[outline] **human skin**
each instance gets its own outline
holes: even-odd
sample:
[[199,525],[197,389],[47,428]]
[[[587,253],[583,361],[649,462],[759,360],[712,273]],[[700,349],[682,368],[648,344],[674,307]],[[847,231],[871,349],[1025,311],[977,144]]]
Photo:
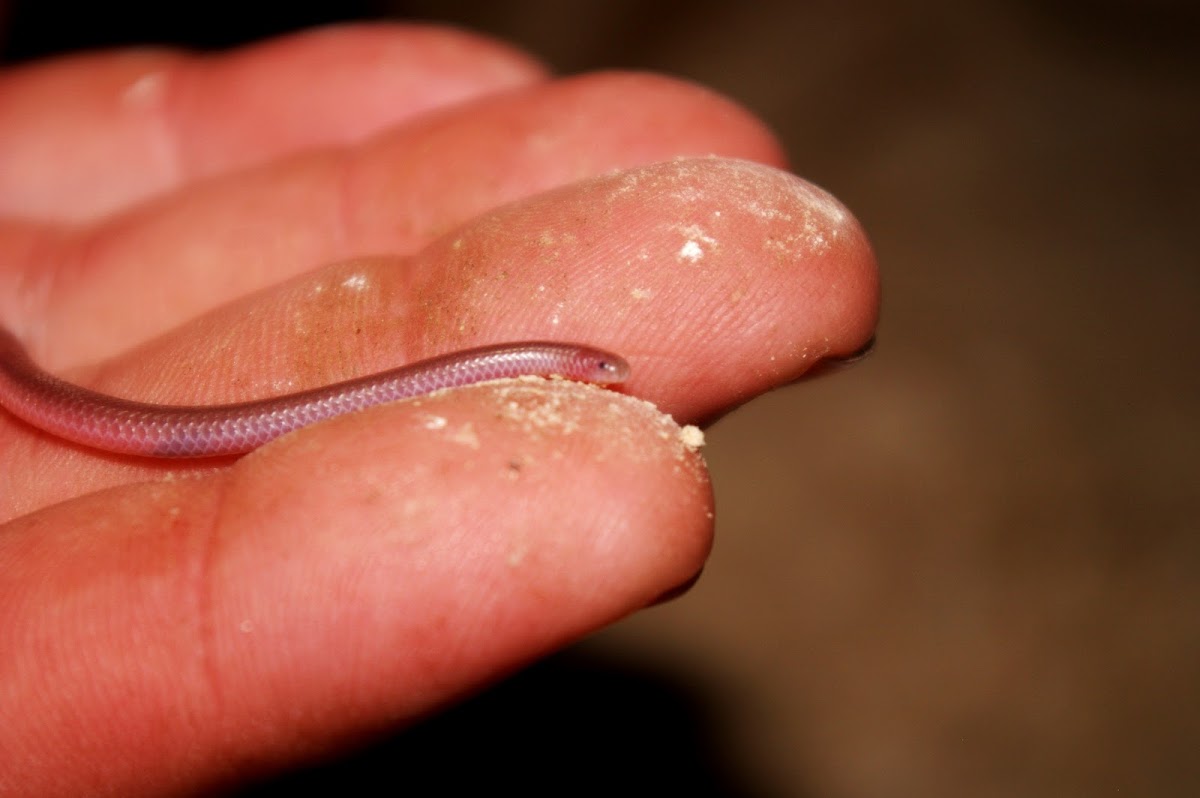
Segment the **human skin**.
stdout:
[[154,402],[218,404],[309,388],[486,342],[534,339],[579,341],[623,354],[634,371],[619,391],[547,380],[483,385],[353,414],[288,435],[241,459],[167,463],[100,453],[63,443],[0,413],[0,690],[0,795],[166,795],[224,786],[411,722],[537,658],[672,593],[697,575],[712,542],[713,501],[703,461],[659,410],[684,423],[702,423],[831,359],[857,352],[871,337],[879,308],[875,261],[859,225],[832,198],[784,172],[781,149],[763,125],[723,97],[656,75],[600,74],[551,80],[528,56],[469,34],[429,28],[377,26],[324,29],[206,58],[159,50],[86,55],[14,69],[0,76],[0,316],[48,370],[100,391]]

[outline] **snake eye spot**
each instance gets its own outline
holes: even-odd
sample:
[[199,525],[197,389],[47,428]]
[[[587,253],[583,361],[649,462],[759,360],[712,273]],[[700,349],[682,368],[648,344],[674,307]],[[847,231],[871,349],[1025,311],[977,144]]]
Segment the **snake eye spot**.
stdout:
[[607,383],[616,383],[624,381],[629,375],[629,367],[624,361],[616,357],[596,357],[592,363],[592,370],[595,380]]

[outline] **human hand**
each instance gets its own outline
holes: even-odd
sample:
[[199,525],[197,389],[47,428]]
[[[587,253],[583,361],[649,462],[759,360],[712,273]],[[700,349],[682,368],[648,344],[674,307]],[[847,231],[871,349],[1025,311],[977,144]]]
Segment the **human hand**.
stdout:
[[783,165],[777,143],[746,113],[704,90],[654,76],[607,74],[549,81],[526,57],[465,34],[423,28],[346,26],[283,39],[226,55],[198,58],[160,51],[90,55],[14,70],[0,78],[0,318],[49,370],[103,391],[155,402],[210,404],[290,392],[485,342],[545,338],[593,344],[625,355],[634,371],[621,393],[554,381],[483,385],[348,416],[289,435],[240,460],[184,464],[111,456],[56,441],[0,413],[0,635],[0,794],[162,794],[231,782],[408,721],[671,592],[698,572],[711,542],[713,506],[703,462],[648,400],[681,421],[703,421],[865,344],[877,317],[875,261],[855,220],[825,194],[767,165]]

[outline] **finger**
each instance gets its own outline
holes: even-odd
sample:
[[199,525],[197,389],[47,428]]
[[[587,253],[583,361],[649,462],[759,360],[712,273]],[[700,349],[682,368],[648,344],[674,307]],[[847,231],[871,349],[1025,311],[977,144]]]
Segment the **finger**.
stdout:
[[[276,395],[368,374],[433,355],[487,343],[545,338],[593,344],[624,355],[634,367],[625,389],[687,422],[710,419],[755,395],[798,378],[823,359],[854,353],[870,338],[878,312],[878,283],[871,249],[852,215],[829,195],[791,175],[748,162],[703,159],[665,163],[598,178],[500,208],[407,259],[373,259],[332,266],[227,307],[112,361],[101,371],[75,373],[72,378],[110,394],[169,404],[214,404]],[[110,485],[190,470],[194,465],[130,460],[70,446],[4,416],[0,418],[0,438],[10,442],[0,455],[13,489],[4,500],[6,518]],[[303,430],[273,446],[302,445]]]
[[24,245],[38,260],[0,263],[10,273],[9,283],[30,288],[9,298],[8,323],[28,339],[44,333],[53,338],[33,345],[50,366],[86,362],[117,352],[219,305],[322,264],[368,254],[413,252],[439,235],[500,204],[582,178],[687,154],[721,154],[775,162],[782,159],[774,139],[754,118],[711,93],[676,81],[642,75],[596,75],[532,87],[441,114],[437,120],[396,131],[362,147],[294,160],[216,181],[76,238],[49,237],[40,245]]
[[0,214],[64,221],[93,219],[195,180],[304,150],[353,142],[431,110],[543,79],[542,70],[528,57],[502,44],[459,31],[417,26],[363,25],[318,29],[218,55],[203,56],[148,49],[76,56],[14,69],[0,78]]
[[680,443],[676,426],[641,402],[587,386],[537,380],[483,386],[336,419],[296,448],[259,451],[221,474],[184,482],[132,485],[51,508],[6,529],[0,540],[0,634],[10,655],[0,658],[0,747],[9,763],[20,762],[23,792],[134,794],[212,788],[214,783],[297,760],[378,729],[402,725],[525,663],[655,600],[696,574],[710,546],[712,497],[700,458]]

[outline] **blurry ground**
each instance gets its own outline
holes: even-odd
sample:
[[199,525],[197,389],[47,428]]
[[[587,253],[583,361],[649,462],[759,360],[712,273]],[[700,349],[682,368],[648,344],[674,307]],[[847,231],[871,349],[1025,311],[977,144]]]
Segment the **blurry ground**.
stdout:
[[711,428],[707,452],[718,496],[718,543],[696,589],[672,604],[642,613],[438,720],[343,763],[264,785],[246,795],[284,795],[308,786],[366,795],[478,790],[548,794],[673,792],[705,796],[1057,796],[1200,795],[1200,271],[1194,241],[1200,198],[1200,11],[1186,2],[934,2],[916,16],[884,2],[440,2],[392,2],[403,15],[452,22],[511,39],[566,72],[614,66],[656,69],[695,79],[735,97],[773,124],[788,145],[797,172],[835,192],[861,218],[877,249],[885,279],[885,310],[876,355],[852,370],[759,399]]

